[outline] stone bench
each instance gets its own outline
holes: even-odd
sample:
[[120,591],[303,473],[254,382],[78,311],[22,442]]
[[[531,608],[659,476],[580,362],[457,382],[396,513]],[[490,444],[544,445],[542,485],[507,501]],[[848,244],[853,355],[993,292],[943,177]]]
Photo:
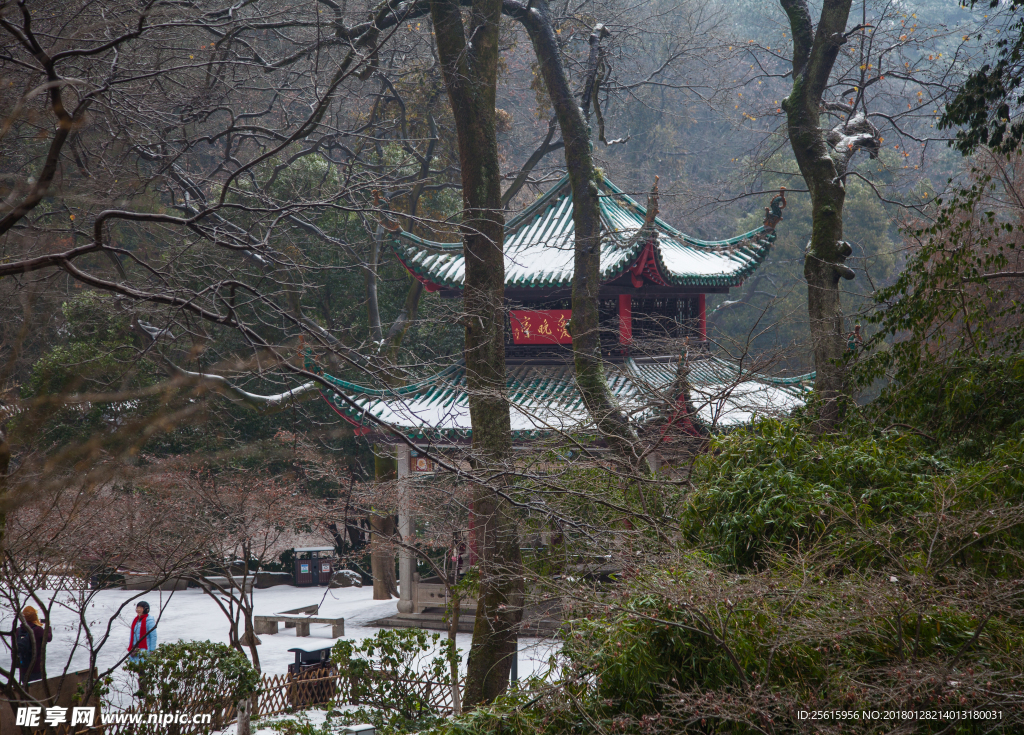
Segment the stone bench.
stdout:
[[259,616],[254,616],[254,632],[258,635],[265,634],[272,635],[279,632],[279,623],[284,622],[287,627],[296,627],[296,637],[309,637],[311,624],[323,624],[332,626],[332,638],[339,638],[344,636],[344,617],[332,618],[313,616],[285,615]]
[[[277,613],[279,616],[298,615],[302,614],[309,615],[317,615],[319,612],[319,605],[315,603],[310,605]],[[285,621],[285,628],[292,628],[296,627],[295,620]]]

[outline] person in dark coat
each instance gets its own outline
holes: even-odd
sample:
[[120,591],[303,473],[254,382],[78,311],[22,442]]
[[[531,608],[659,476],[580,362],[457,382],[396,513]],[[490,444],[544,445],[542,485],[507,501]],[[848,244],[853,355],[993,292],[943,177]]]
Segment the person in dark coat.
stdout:
[[17,641],[21,674],[21,683],[25,685],[42,679],[43,662],[45,661],[45,645],[52,640],[52,632],[48,624],[44,627],[40,622],[35,608],[27,605],[22,612],[24,623],[18,628]]

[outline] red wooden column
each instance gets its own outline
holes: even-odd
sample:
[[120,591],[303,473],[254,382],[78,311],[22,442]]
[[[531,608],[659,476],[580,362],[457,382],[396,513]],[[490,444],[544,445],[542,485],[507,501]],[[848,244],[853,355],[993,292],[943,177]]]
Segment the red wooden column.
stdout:
[[700,338],[702,341],[707,340],[706,309],[706,295],[702,293],[698,295],[699,326]]
[[620,344],[628,344],[632,342],[631,302],[631,295],[619,295],[618,300],[619,332],[619,340]]

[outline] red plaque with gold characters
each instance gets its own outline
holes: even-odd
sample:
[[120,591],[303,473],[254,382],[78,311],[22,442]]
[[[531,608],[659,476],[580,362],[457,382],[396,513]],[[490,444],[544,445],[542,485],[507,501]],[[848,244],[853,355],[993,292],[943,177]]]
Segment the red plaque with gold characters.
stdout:
[[568,323],[571,317],[571,310],[554,310],[536,311],[514,310],[509,313],[514,344],[521,345],[554,344],[572,344],[572,339],[567,328]]

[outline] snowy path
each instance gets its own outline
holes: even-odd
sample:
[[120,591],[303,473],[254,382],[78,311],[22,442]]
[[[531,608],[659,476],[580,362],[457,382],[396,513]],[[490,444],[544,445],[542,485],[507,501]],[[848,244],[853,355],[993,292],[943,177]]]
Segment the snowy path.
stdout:
[[[272,614],[319,602],[321,616],[345,618],[345,638],[357,641],[375,635],[379,628],[366,627],[366,623],[397,613],[397,600],[373,601],[371,587],[334,589],[280,586],[254,592],[255,614]],[[214,602],[197,588],[184,591],[148,593],[142,597],[151,604],[153,615],[159,610],[158,642],[205,640],[228,643],[228,620]],[[104,633],[108,620],[116,616],[110,629],[110,636],[99,652],[97,664],[102,671],[112,666],[126,653],[129,626],[134,616],[138,592],[115,590],[89,591],[92,597],[86,616],[93,634],[98,637]],[[47,646],[47,671],[50,676],[56,675],[70,662],[69,671],[88,667],[88,653],[82,645],[75,646],[75,639],[81,635],[76,603],[68,604],[69,598],[82,593],[59,592],[52,611],[53,642]],[[296,647],[312,650],[333,645],[330,626],[311,625],[310,637],[297,638],[295,629],[286,629],[282,624],[277,635],[260,635],[259,655],[263,672],[270,674],[284,673],[295,656],[287,650]],[[548,657],[558,644],[548,639],[524,638],[520,640],[519,672],[522,678],[546,668]],[[457,639],[464,665],[472,635],[459,633]],[[12,622],[12,610],[0,605],[0,627],[9,630]],[[46,600],[53,599],[54,593],[39,592]]]

